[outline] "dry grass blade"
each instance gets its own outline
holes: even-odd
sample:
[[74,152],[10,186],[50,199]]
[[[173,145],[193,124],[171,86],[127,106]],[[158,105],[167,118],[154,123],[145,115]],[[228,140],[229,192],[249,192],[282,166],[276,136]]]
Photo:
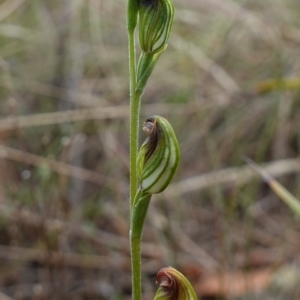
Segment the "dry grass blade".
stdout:
[[1,292],[0,293],[0,299],[3,300],[12,300],[14,299],[10,297]]
[[[113,268],[118,268],[121,266],[126,268],[129,264],[129,259],[124,257],[101,256],[97,255],[83,255],[72,253],[68,253],[48,251],[36,249],[29,249],[20,247],[2,246],[0,244],[0,257],[4,259],[24,261],[32,261],[44,264],[59,265],[63,265],[80,268],[104,269],[108,267]],[[2,299],[0,293],[0,299]]]
[[119,189],[126,193],[127,188],[125,183],[116,179],[103,175],[93,171],[88,170],[78,167],[46,158],[36,155],[17,150],[0,144],[0,157],[3,158],[8,159],[27,164],[32,165],[39,167],[45,167],[53,171],[69,176],[73,176],[78,178],[84,180],[101,185],[104,185],[114,190]]
[[[250,181],[256,174],[251,166],[245,166],[241,167],[237,167],[229,168],[211,172],[201,175],[185,179],[176,183],[170,184],[170,188],[163,194],[171,197],[172,196],[179,196],[187,193],[192,192],[198,191],[211,186],[219,184],[226,185],[233,185],[245,183]],[[287,159],[285,160],[280,160],[275,162],[264,164],[264,169],[273,176],[282,176],[288,174],[294,173],[300,171],[300,159]]]
[[283,78],[281,79],[270,79],[261,81],[257,84],[256,89],[258,94],[261,94],[269,92],[275,90],[300,90],[300,78]]
[[[10,135],[12,131],[22,128],[28,128],[32,127],[66,123],[71,122],[75,122],[95,120],[118,119],[125,119],[129,118],[129,105],[121,105],[123,106],[100,107],[54,112],[37,114],[22,116],[17,116],[5,118],[0,120],[0,136],[6,136]],[[162,114],[187,114],[196,113],[199,108],[199,103],[195,102],[192,102],[187,105],[177,104],[157,104],[145,105],[142,111],[143,115],[148,115],[155,114],[158,110]],[[209,107],[208,104],[201,109],[205,109]]]
[[178,234],[178,240],[180,240],[180,247],[186,252],[193,256],[195,260],[208,270],[213,271],[217,270],[219,268],[219,264],[217,260],[211,255],[198,245],[191,239],[181,230],[179,226],[176,226],[176,231]]
[[222,88],[231,95],[231,94],[235,94],[241,91],[238,85],[232,77],[220,66],[214,61],[207,56],[198,48],[191,43],[187,44],[184,39],[180,38],[180,37],[173,34],[173,39],[170,43],[178,50],[185,51],[183,52],[187,53],[196,64],[207,72],[209,72]]
[[[46,232],[51,232],[51,231],[68,233],[70,236],[74,236],[89,240],[97,244],[127,252],[129,248],[129,242],[127,237],[122,236],[111,233],[95,228],[92,231],[87,224],[83,223],[68,222],[58,219],[52,219],[48,218],[46,219],[42,216],[33,213],[25,209],[15,208],[0,203],[0,214],[1,218],[17,224],[21,224],[25,226],[40,228],[45,228]],[[151,243],[143,243],[142,253],[149,257],[156,258],[160,258],[161,254],[157,246]]]
[[300,217],[300,202],[286,189],[274,178],[265,170],[258,165],[248,157],[243,158],[250,166],[252,168],[263,177],[263,178],[277,195],[277,196],[285,202],[298,217]]
[[2,21],[10,15],[23,4],[26,0],[9,0],[11,1],[7,1],[2,4],[1,3],[0,10],[0,21]]
[[46,113],[24,116],[12,117],[0,120],[0,132],[4,132],[11,131],[18,128],[26,128],[30,127],[47,125],[58,124],[69,122],[73,122],[93,120],[109,119],[120,118],[127,118],[129,115],[129,106],[116,106],[112,107],[103,107],[88,109],[83,109],[64,111],[50,113]]

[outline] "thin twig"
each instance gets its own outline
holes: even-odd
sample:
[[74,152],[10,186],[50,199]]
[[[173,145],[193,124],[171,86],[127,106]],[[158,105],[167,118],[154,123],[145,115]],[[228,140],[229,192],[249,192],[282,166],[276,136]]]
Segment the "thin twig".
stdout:
[[0,300],[14,300],[14,299],[4,294],[5,293],[0,292]]
[[61,162],[46,158],[33,154],[14,149],[0,144],[0,157],[4,159],[8,159],[27,164],[32,165],[39,167],[44,167],[64,175],[76,177],[99,185],[108,187],[114,190],[119,189],[126,193],[128,189],[125,183],[116,179],[98,173],[93,171],[88,170]]
[[[0,135],[6,134],[7,135],[18,129],[24,129],[38,126],[42,126],[66,123],[71,122],[75,122],[95,120],[118,119],[125,119],[129,118],[129,106],[123,105],[124,106],[100,107],[54,112],[28,115],[24,116],[16,116],[5,118],[0,120]],[[186,104],[175,104],[171,103],[167,104],[152,104],[144,105],[141,111],[141,115],[148,116],[157,113],[158,110],[161,115],[181,115],[197,113],[201,111],[215,107],[215,102],[200,100],[192,101]],[[221,104],[219,102],[217,108],[223,108],[234,103],[229,101]]]
[[235,94],[240,93],[241,89],[232,77],[220,66],[214,61],[207,56],[197,47],[190,42],[188,43],[178,35],[177,36],[173,34],[173,38],[171,43],[176,49],[181,50],[187,53],[196,64],[207,72],[211,74],[222,88],[230,94]]
[[119,257],[109,256],[87,255],[83,255],[72,253],[54,252],[36,249],[31,248],[31,249],[19,247],[4,246],[0,245],[0,257],[4,259],[26,261],[32,261],[37,262],[42,264],[61,265],[69,266],[70,267],[87,268],[106,269],[107,267],[112,268],[128,268],[130,264],[129,257],[117,256]]
[[[193,177],[171,184],[168,189],[164,193],[164,197],[177,197],[187,193],[192,192],[199,191],[203,189],[211,186],[220,184],[223,185],[232,185],[243,184],[249,181],[258,176],[256,172],[249,166],[244,166],[242,167],[236,167],[223,169],[216,171],[214,171],[197,176]],[[298,172],[300,172],[300,158],[294,159],[279,160],[271,163],[267,163],[262,166],[265,171],[274,177],[277,177]]]
[[[22,128],[23,129],[32,127],[66,123],[71,122],[75,122],[95,120],[112,119],[119,118],[117,119],[128,118],[129,116],[129,106],[125,105],[124,106],[102,107],[83,109],[72,110],[38,114],[23,116],[11,117],[0,120],[0,129],[1,135],[5,134],[7,135],[11,134],[14,130]],[[167,112],[172,110],[170,106],[166,105],[163,111]],[[151,111],[152,111],[156,108],[161,108],[156,105]]]
[[175,225],[177,237],[180,242],[180,248],[190,255],[200,264],[206,269],[212,271],[212,270],[216,270],[219,268],[219,264],[217,260],[200,246],[195,243],[191,238],[181,230],[179,226]]
[[31,115],[25,116],[11,117],[4,119],[0,120],[0,131],[8,131],[21,128],[26,128],[30,127],[47,125],[64,123],[69,122],[73,122],[93,120],[109,119],[120,118],[129,118],[129,106],[116,106],[114,107],[101,107],[89,109],[83,109],[64,111]]
[[265,168],[263,168],[258,165],[248,157],[244,157],[244,159],[250,166],[255,171],[262,176],[262,177],[268,184],[271,188],[277,195],[280,199],[284,201],[294,212],[296,214],[300,217],[300,202],[286,189],[270,174],[268,172]]
[[1,22],[6,18],[9,16],[23,4],[26,0],[10,0],[6,1],[2,4],[1,3],[0,10],[0,22]]
[[[129,242],[127,237],[122,236],[111,233],[95,228],[91,230],[89,226],[83,223],[68,222],[58,219],[52,219],[48,218],[46,219],[42,216],[33,213],[25,209],[8,206],[4,204],[0,204],[0,216],[5,219],[17,224],[21,224],[38,228],[44,228],[48,232],[54,231],[59,233],[60,232],[66,233],[89,240],[97,244],[106,246],[107,247],[120,250],[127,252],[129,251]],[[157,246],[151,243],[143,243],[142,251],[143,255],[153,258],[161,258],[161,254]],[[5,201],[0,199],[0,203]]]

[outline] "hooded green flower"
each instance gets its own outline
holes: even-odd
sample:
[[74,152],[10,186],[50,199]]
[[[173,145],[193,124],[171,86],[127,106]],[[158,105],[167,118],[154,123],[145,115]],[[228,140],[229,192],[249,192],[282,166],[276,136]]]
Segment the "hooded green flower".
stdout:
[[139,9],[139,37],[141,49],[146,53],[156,53],[162,50],[166,46],[170,33],[173,21],[174,15],[174,8],[171,0],[140,0]]
[[169,122],[165,118],[158,116],[152,116],[145,121],[143,128],[148,135],[148,137],[143,144],[138,154],[137,160],[139,184],[142,191],[151,194],[160,193],[168,186],[174,175],[179,163],[180,155],[178,143],[174,132]]
[[156,293],[154,300],[197,300],[197,296],[192,286],[185,276],[181,273],[172,267],[167,267],[169,268],[164,268],[160,270],[157,274],[156,282],[160,285]]

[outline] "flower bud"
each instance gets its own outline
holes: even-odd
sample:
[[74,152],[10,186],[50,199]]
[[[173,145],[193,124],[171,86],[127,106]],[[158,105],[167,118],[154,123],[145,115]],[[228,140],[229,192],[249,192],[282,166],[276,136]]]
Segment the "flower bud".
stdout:
[[166,46],[170,33],[173,21],[174,13],[174,8],[171,0],[140,0],[139,13],[139,35],[140,45],[143,51],[147,53],[156,53],[162,50]]
[[168,185],[172,179],[178,166],[180,157],[179,146],[174,132],[169,122],[165,118],[158,116],[153,116],[144,121],[143,129],[148,135],[148,137],[143,144],[139,151],[137,159],[138,177],[139,179],[140,189],[145,193],[153,194],[162,192]]
[[192,286],[185,276],[175,269],[171,267],[167,267],[169,268],[164,268],[160,270],[157,274],[156,281],[159,285],[159,287],[156,293],[154,300],[197,300],[197,296]]

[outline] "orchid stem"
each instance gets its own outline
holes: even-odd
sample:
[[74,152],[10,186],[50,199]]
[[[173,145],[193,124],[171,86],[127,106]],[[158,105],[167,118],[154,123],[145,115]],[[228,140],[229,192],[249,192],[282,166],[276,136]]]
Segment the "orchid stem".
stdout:
[[132,237],[131,235],[130,239],[131,245],[131,255],[132,275],[132,300],[140,300],[142,299],[141,278],[141,238],[139,237]]
[[[130,243],[132,278],[132,300],[141,300],[141,249],[141,238],[132,238],[132,213],[135,196],[137,192],[137,167],[136,160],[137,162],[138,144],[139,120],[140,110],[141,94],[136,93],[137,80],[136,73],[136,61],[135,38],[135,26],[128,26],[128,40],[129,44],[128,48],[129,56],[129,67],[130,89]],[[127,23],[130,24],[130,14],[128,14],[128,19]]]

